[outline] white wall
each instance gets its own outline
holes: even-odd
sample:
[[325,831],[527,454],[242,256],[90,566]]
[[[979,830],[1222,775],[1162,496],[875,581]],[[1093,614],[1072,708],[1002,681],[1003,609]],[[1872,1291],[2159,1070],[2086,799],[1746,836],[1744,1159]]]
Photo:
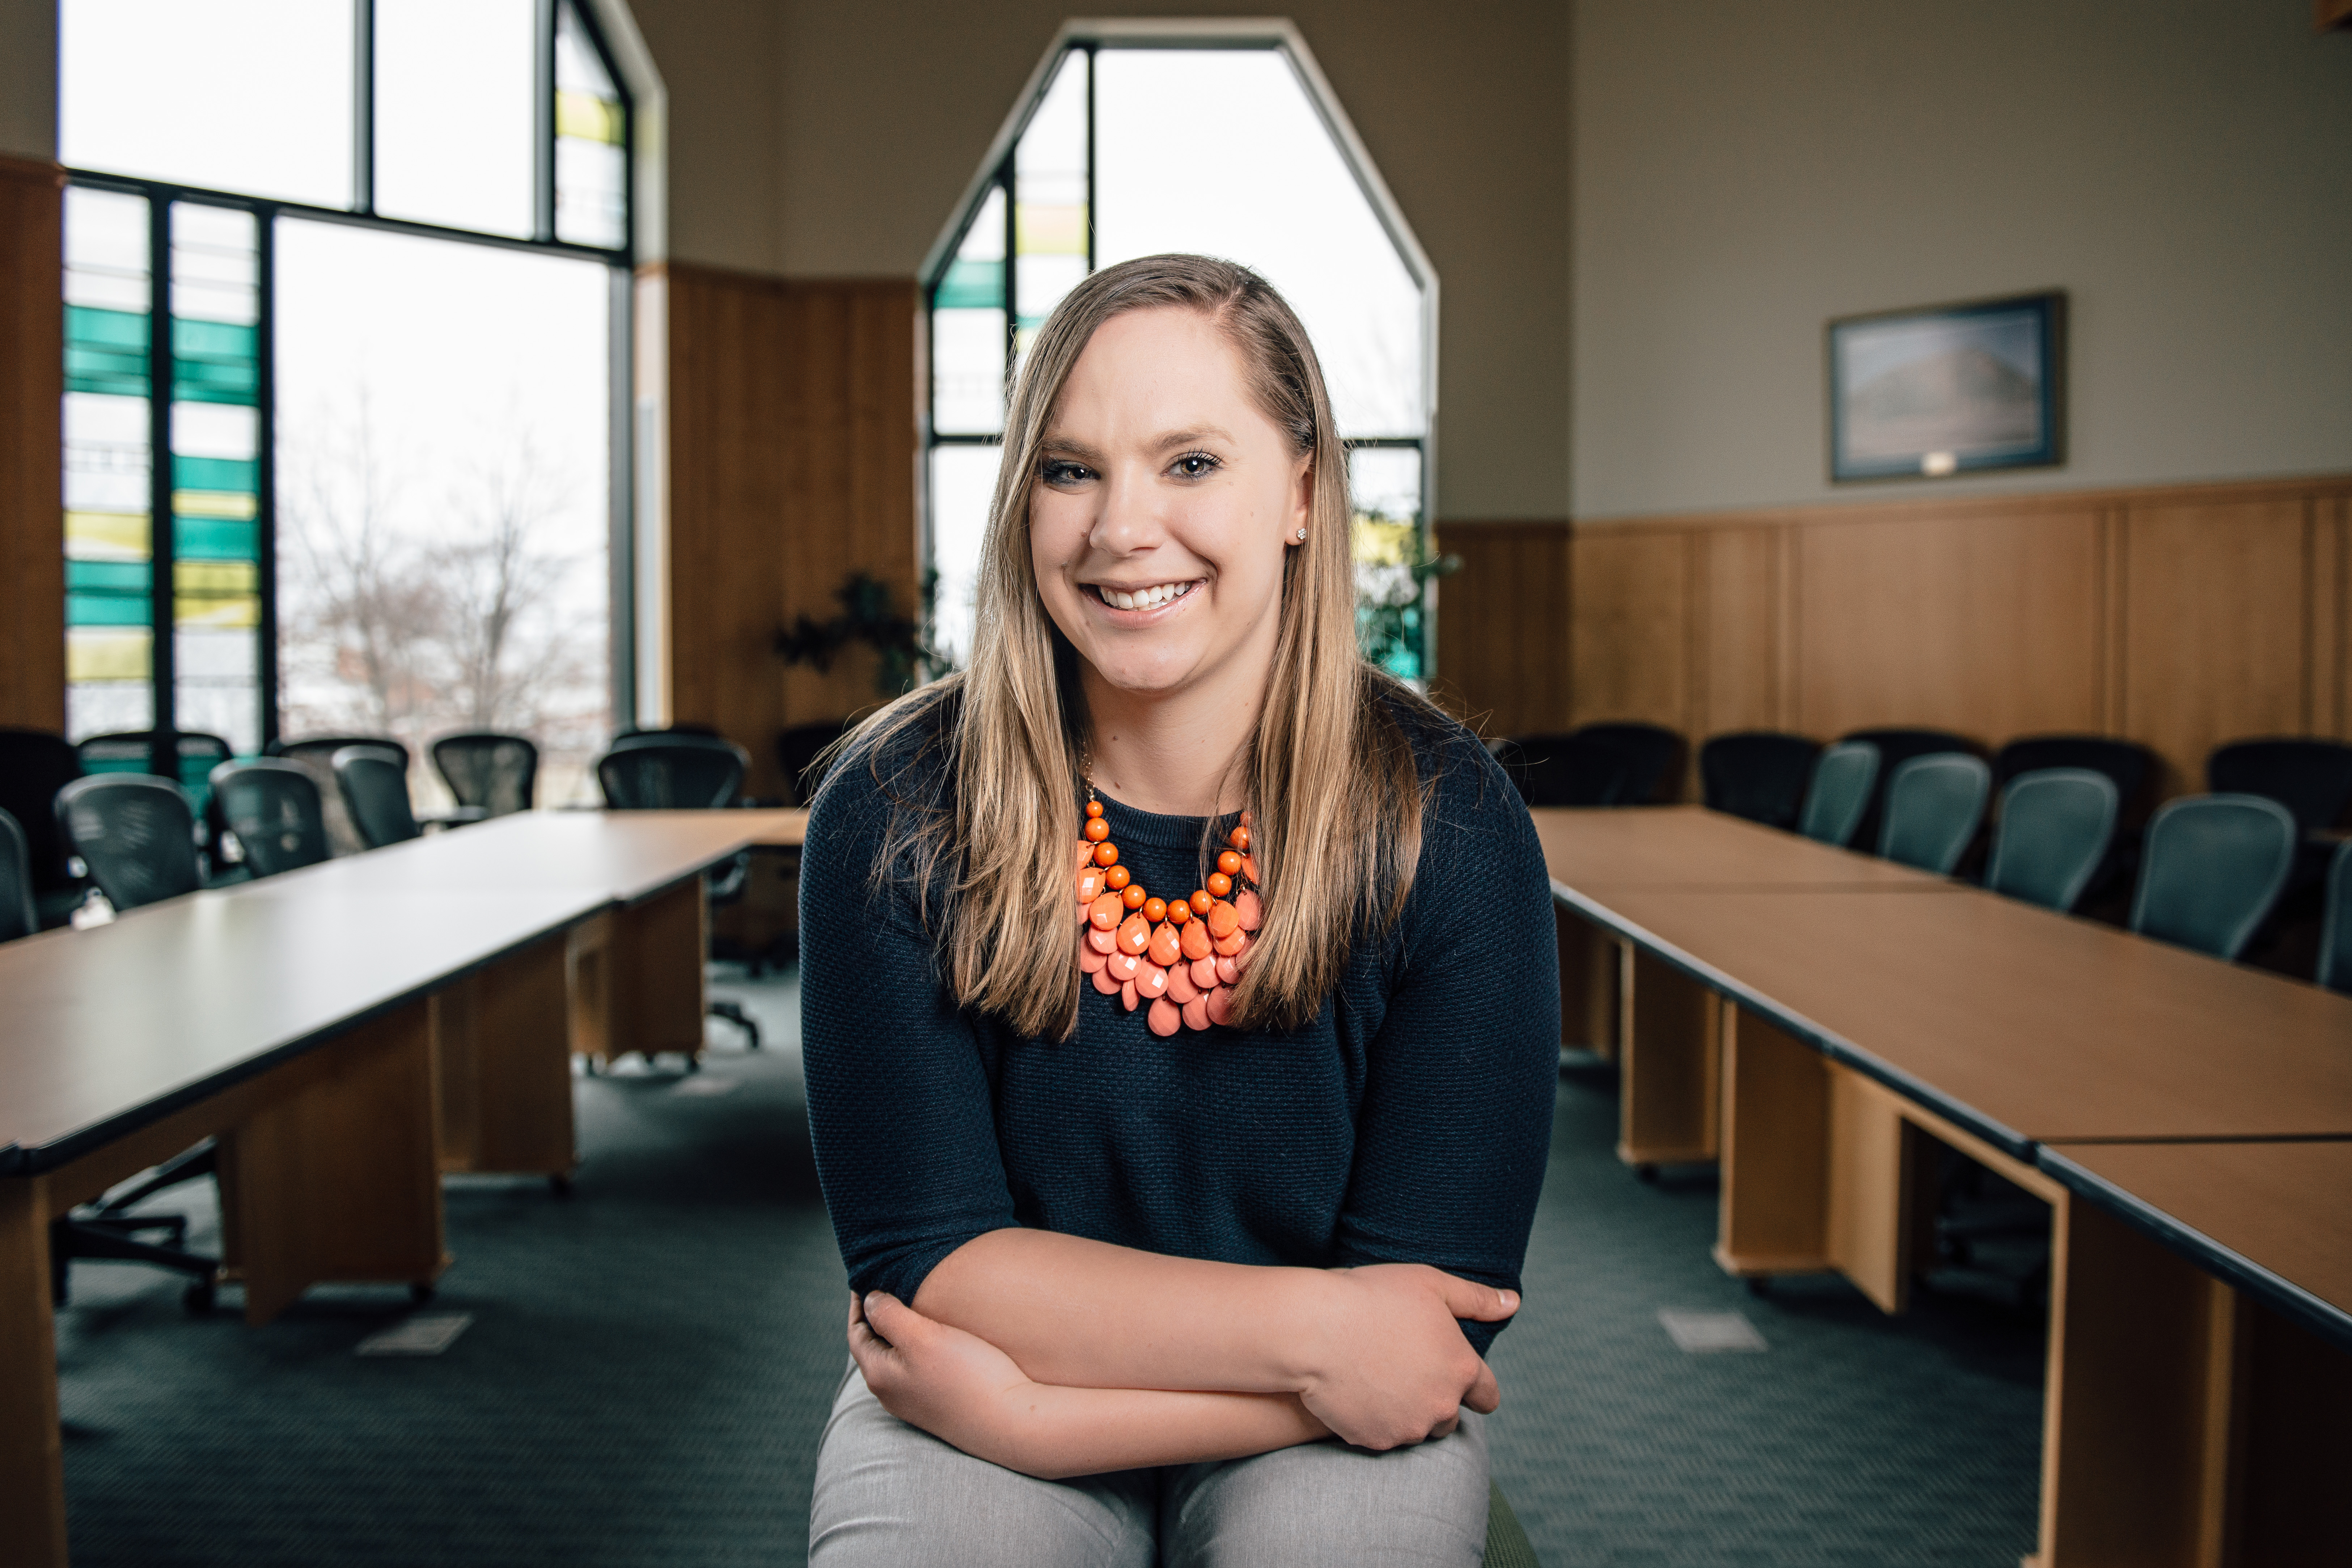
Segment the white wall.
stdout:
[[1941,483],[1974,489],[2042,488],[2352,470],[2352,35],[2314,36],[2309,0],[1791,0],[1770,6],[1701,5],[1690,0],[1576,0],[1574,42],[1574,510],[1580,517],[1794,503],[1857,493],[1825,482],[1822,326],[1832,316],[2057,286],[2072,294],[2070,455],[2064,467]]

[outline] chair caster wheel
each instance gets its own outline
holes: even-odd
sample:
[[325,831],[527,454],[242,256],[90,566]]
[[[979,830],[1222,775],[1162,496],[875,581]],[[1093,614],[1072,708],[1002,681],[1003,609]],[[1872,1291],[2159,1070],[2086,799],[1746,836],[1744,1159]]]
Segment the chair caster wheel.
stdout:
[[1638,1180],[1650,1185],[1656,1185],[1659,1178],[1657,1166],[1653,1164],[1643,1163],[1633,1166],[1633,1173]]
[[182,1303],[186,1315],[197,1317],[207,1315],[215,1308],[216,1294],[215,1281],[209,1280],[198,1280],[191,1282],[184,1289],[182,1295]]
[[702,1069],[702,1062],[698,1055],[688,1054],[685,1059],[686,1071],[689,1073],[698,1073]]
[[408,1291],[412,1303],[418,1305],[424,1305],[433,1301],[437,1293],[437,1287],[435,1282],[427,1281],[410,1281]]
[[1748,1292],[1751,1297],[1763,1298],[1769,1296],[1769,1277],[1759,1275],[1748,1277],[1745,1281]]

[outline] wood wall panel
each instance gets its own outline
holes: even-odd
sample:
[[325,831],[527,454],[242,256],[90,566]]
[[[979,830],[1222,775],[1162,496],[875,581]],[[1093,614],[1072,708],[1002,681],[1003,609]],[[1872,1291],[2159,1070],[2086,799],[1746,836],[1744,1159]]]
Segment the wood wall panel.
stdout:
[[63,392],[62,172],[56,164],[0,157],[0,724],[62,731],[65,727],[65,688],[61,403]]
[[1462,569],[1441,581],[1438,591],[1436,693],[1449,708],[1487,736],[1558,732],[1568,727],[1570,715],[1570,533],[1566,521],[1552,522],[1446,523],[1439,530],[1438,548],[1463,559]]
[[2166,762],[2163,793],[2201,789],[2206,752],[2224,740],[2268,733],[2352,737],[2352,475],[2301,480],[1882,503],[1577,523],[1570,533],[1574,722],[1637,718],[1680,729],[1696,746],[1712,733],[1769,727],[1830,738],[1856,727],[1895,725],[1947,727],[1994,747],[2021,735],[2058,731],[2118,734],[2151,746]]
[[822,622],[840,611],[835,595],[850,573],[861,570],[889,584],[901,612],[915,612],[919,582],[916,287],[910,280],[777,280],[671,263],[666,271],[668,373],[668,532],[667,710],[672,722],[711,725],[744,745],[754,759],[748,789],[764,797],[784,792],[773,741],[786,726],[843,717],[877,704],[874,654],[850,649],[825,673],[782,664],[772,649],[776,632],[803,612]]

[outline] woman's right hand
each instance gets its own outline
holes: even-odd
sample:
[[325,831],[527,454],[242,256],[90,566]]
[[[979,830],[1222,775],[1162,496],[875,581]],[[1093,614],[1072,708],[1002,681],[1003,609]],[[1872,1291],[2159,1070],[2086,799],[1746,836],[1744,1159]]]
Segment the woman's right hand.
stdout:
[[1381,1451],[1449,1434],[1457,1423],[1460,1406],[1488,1414],[1499,1406],[1499,1389],[1491,1370],[1464,1337],[1456,1320],[1498,1322],[1517,1312],[1519,1296],[1418,1264],[1379,1264],[1329,1271],[1309,1340],[1306,1376],[1298,1393],[1307,1408],[1344,1441]]

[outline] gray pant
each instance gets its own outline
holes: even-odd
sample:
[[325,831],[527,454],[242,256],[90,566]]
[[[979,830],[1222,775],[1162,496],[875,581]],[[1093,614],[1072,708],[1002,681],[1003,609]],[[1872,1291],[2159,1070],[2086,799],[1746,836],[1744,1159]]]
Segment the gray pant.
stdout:
[[1454,1435],[1380,1455],[1326,1440],[1244,1459],[1123,1471],[1056,1482],[1041,1481],[967,1455],[886,1412],[853,1367],[836,1398],[824,1434],[811,1511],[811,1568],[1475,1568],[1482,1559],[1488,1500],[1488,1465],[1483,1416],[1465,1409]]

